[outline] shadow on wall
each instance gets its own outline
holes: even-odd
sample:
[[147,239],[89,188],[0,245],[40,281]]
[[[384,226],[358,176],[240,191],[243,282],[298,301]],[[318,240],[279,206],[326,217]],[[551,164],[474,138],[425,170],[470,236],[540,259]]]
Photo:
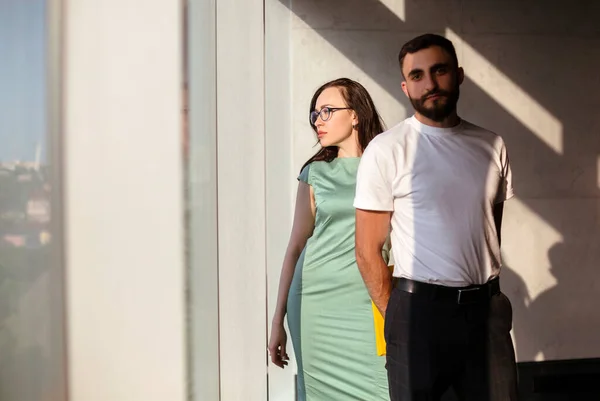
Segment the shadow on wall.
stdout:
[[[518,360],[578,358],[600,357],[600,318],[595,299],[600,286],[598,263],[600,259],[600,195],[598,174],[600,149],[600,114],[596,112],[600,90],[600,77],[595,70],[600,58],[597,50],[600,46],[600,1],[579,1],[576,8],[568,2],[548,1],[541,2],[461,0],[405,0],[403,15],[397,14],[378,0],[297,0],[281,1],[306,25],[314,30],[410,111],[411,107],[399,88],[401,79],[396,59],[400,47],[406,40],[425,32],[446,33],[449,29],[465,43],[458,54],[466,65],[467,78],[461,89],[460,114],[468,120],[501,134],[509,149],[518,201],[560,235],[564,241],[546,250],[534,231],[529,239],[524,234],[527,223],[512,215],[512,231],[504,231],[504,242],[512,242],[506,260],[528,272],[527,277],[542,277],[548,270],[557,283],[534,297],[530,294],[541,285],[532,279],[526,282],[521,273],[506,265],[502,274],[503,289],[514,304],[514,335]],[[551,265],[529,266],[527,260],[544,260],[546,251]],[[388,127],[397,123],[388,120]]]
[[[513,325],[513,336],[517,345],[520,358],[526,360],[533,360],[540,355],[546,360],[562,359],[562,355],[569,350],[571,344],[596,344],[599,338],[597,329],[600,325],[600,317],[598,313],[584,313],[579,299],[582,292],[589,297],[597,294],[598,286],[588,277],[577,275],[574,271],[577,265],[572,260],[572,249],[563,243],[558,243],[549,250],[548,255],[550,262],[550,271],[557,281],[556,285],[543,292],[534,299],[529,297],[524,281],[508,265],[503,272],[503,280],[509,296],[513,301],[513,308],[520,313],[515,313]],[[553,341],[545,341],[547,337],[546,332],[551,332]]]

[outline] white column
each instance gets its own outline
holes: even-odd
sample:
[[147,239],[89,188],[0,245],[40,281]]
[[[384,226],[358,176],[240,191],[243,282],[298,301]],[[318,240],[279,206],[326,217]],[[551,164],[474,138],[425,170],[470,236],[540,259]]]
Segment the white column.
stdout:
[[[272,317],[276,306],[279,280],[285,252],[290,237],[297,183],[293,155],[291,111],[292,98],[291,79],[292,64],[290,58],[291,0],[266,0],[265,27],[266,142],[266,211],[268,296],[268,326],[270,334]],[[289,401],[295,399],[295,382],[296,366],[291,339],[288,332],[287,350],[290,357],[289,365],[283,370],[269,362],[269,401]]]
[[265,191],[264,54],[263,0],[217,0],[217,99],[219,270],[220,350],[221,401],[259,401],[267,399],[266,328]]
[[189,95],[189,155],[188,174],[189,196],[189,259],[190,341],[192,396],[192,401],[219,400],[220,387],[219,362],[219,307],[217,200],[216,65],[216,0],[187,0],[187,63]]
[[65,0],[64,119],[64,157],[66,250],[69,399],[80,401],[184,401],[186,397],[184,265],[181,139],[182,25],[181,2],[168,0]]

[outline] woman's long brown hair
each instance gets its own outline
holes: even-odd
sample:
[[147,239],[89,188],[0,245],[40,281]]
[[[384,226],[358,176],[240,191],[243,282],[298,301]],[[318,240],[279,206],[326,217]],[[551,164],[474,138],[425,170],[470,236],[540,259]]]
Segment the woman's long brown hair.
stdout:
[[[358,140],[361,152],[365,149],[371,140],[377,135],[385,130],[385,126],[380,116],[368,91],[359,83],[347,78],[340,78],[324,84],[316,91],[311,100],[309,113],[315,110],[317,99],[324,90],[333,87],[339,88],[347,107],[351,108],[358,116],[358,124],[356,128],[358,132]],[[302,168],[315,161],[322,161],[331,162],[337,157],[339,148],[336,145],[322,148],[305,163]],[[317,131],[316,126],[309,121],[316,135]]]

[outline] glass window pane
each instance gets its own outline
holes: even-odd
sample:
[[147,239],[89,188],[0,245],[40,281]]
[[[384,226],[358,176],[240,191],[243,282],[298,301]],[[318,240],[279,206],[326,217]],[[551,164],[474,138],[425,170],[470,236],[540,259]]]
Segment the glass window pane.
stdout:
[[48,135],[49,129],[47,108],[48,32],[47,20],[49,4],[44,0],[0,0],[0,254],[0,394],[0,399],[15,401],[64,400],[62,273],[59,262],[59,237],[51,225],[55,208],[53,192],[57,183],[50,157]]

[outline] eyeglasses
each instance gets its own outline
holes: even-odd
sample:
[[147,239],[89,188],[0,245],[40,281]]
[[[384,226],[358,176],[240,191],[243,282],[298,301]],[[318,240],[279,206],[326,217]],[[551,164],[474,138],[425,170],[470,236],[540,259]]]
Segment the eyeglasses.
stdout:
[[310,121],[313,126],[316,122],[319,117],[320,117],[322,121],[328,121],[332,116],[335,111],[342,110],[348,110],[352,108],[346,107],[340,108],[324,107],[319,111],[312,111],[310,114]]

